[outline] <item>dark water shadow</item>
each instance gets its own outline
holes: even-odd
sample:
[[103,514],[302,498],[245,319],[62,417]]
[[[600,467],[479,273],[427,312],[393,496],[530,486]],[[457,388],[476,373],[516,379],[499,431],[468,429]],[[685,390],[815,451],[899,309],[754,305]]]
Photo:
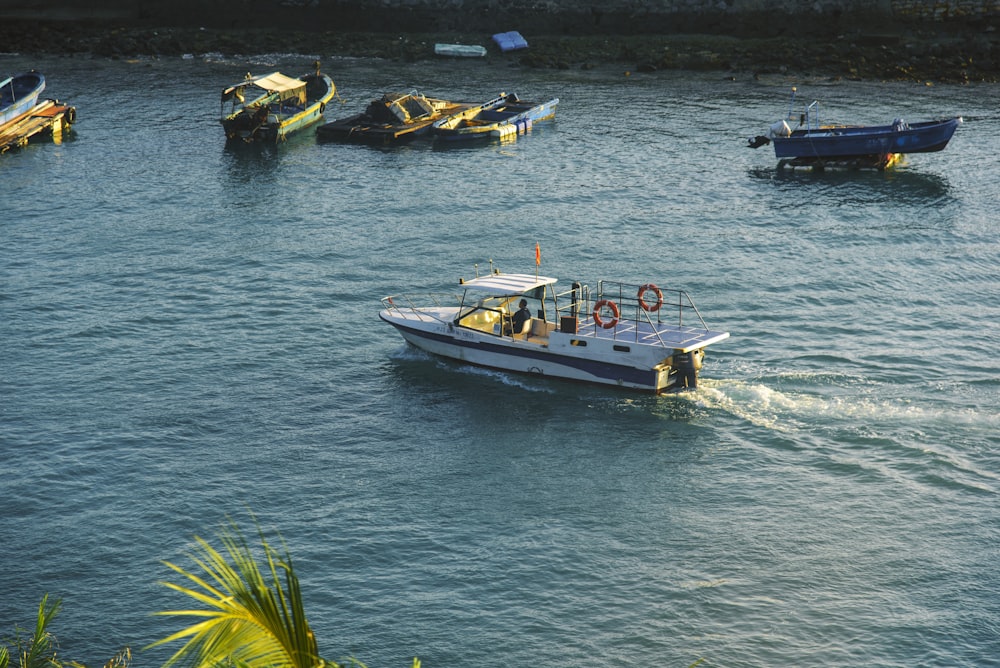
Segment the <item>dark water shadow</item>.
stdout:
[[765,185],[770,185],[779,192],[793,192],[800,195],[812,192],[819,194],[833,189],[839,192],[850,192],[852,198],[864,200],[888,200],[900,203],[923,203],[952,198],[952,186],[945,176],[912,171],[908,169],[868,170],[828,169],[824,170],[764,168],[757,167],[746,170],[751,181]]
[[223,139],[223,156],[222,161],[229,177],[236,184],[251,184],[258,185],[273,181],[279,167],[297,153],[315,145],[315,132],[311,127],[290,136],[284,141],[277,144],[261,143],[250,143]]

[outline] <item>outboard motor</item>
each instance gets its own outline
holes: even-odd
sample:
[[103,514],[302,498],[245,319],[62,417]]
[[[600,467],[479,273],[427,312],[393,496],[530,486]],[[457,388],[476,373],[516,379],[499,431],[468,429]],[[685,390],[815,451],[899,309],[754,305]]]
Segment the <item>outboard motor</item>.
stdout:
[[698,372],[701,368],[704,354],[703,350],[697,350],[686,353],[675,352],[672,357],[672,369],[669,375],[670,381],[666,389],[667,392],[675,392],[696,389]]

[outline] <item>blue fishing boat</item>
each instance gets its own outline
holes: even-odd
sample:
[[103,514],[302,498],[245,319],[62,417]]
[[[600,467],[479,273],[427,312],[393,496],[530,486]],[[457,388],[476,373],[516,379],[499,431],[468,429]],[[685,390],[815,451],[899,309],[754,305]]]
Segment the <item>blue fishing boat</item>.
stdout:
[[40,73],[33,71],[6,78],[0,81],[0,126],[5,125],[31,110],[36,106],[38,98],[45,87],[45,77]]
[[510,138],[529,131],[535,122],[554,119],[559,99],[555,98],[545,102],[531,102],[522,100],[515,94],[501,93],[499,96],[485,103],[448,116],[433,123],[432,129],[435,139],[446,141],[464,141],[494,137],[503,138]]
[[827,164],[860,168],[865,167],[884,169],[896,163],[901,155],[942,151],[946,147],[958,126],[963,122],[961,117],[911,123],[898,118],[888,125],[872,126],[854,126],[828,125],[820,123],[818,101],[811,102],[797,118],[793,112],[795,92],[793,87],[792,102],[787,119],[772,124],[767,135],[760,135],[748,141],[753,149],[773,142],[775,155],[779,160],[779,166],[809,166],[821,168]]
[[222,114],[221,122],[228,140],[250,143],[275,143],[285,140],[287,136],[320,120],[328,102],[333,98],[336,88],[330,77],[320,72],[318,60],[315,71],[294,79],[278,72],[256,76],[247,75],[244,80],[224,89],[221,96]]

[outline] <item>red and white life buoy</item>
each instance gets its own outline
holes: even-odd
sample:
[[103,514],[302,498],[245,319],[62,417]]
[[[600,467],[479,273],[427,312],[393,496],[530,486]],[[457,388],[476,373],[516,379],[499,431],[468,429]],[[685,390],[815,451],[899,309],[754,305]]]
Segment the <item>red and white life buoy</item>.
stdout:
[[[655,284],[647,283],[639,288],[637,296],[640,307],[647,312],[655,312],[659,310],[663,304],[663,296],[662,292]],[[645,301],[645,294],[649,291],[654,293],[656,297],[656,303],[651,305]]]
[[[610,300],[602,299],[595,303],[594,308],[592,313],[595,323],[599,326],[606,329],[612,328],[618,323],[619,317],[619,310],[616,303]],[[608,307],[612,314],[612,318],[605,322],[600,315],[601,308]]]

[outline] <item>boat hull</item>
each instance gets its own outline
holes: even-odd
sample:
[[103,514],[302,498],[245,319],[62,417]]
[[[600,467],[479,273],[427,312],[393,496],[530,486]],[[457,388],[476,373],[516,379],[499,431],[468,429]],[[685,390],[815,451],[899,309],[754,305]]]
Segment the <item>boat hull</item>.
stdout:
[[543,103],[521,101],[515,95],[501,96],[501,98],[435,122],[432,131],[436,140],[451,142],[469,141],[522,134],[532,127],[534,123],[554,119],[559,102],[558,97]]
[[526,346],[471,340],[461,340],[425,331],[405,327],[390,321],[407,342],[431,354],[474,365],[505,371],[552,377],[583,382],[611,385],[652,392],[661,392],[666,389],[669,367],[653,370],[645,370],[551,354],[543,354]]
[[433,123],[440,119],[470,108],[473,104],[426,98],[421,98],[424,108],[415,108],[422,115],[411,117],[406,110],[399,112],[407,120],[402,120],[392,114],[386,106],[387,101],[393,106],[401,104],[405,105],[407,96],[395,97],[385,96],[381,99],[373,101],[365,112],[323,124],[317,130],[317,138],[321,141],[339,141],[380,145],[402,143],[429,135]]
[[3,81],[0,87],[0,126],[6,125],[32,110],[38,103],[38,98],[45,87],[45,77],[40,73],[33,71],[11,77]]
[[[548,333],[546,345],[535,344],[529,339],[490,336],[434,318],[424,320],[401,317],[397,311],[380,311],[380,319],[394,326],[407,343],[432,354],[465,363],[499,370],[630,389],[657,394],[695,388],[697,369],[692,369],[687,382],[681,382],[682,370],[671,365],[673,356],[688,355],[700,369],[704,346],[727,337],[726,333],[711,332],[712,337],[685,350],[629,346],[624,340],[604,339],[558,332]],[[632,356],[622,351],[632,349]],[[629,364],[616,361],[628,359]]]
[[962,119],[954,118],[943,121],[932,121],[910,124],[869,127],[828,128],[813,130],[796,130],[786,137],[778,136],[772,137],[776,158],[781,159],[842,160],[861,159],[899,154],[935,152],[944,150]]
[[381,125],[370,123],[363,113],[322,125],[317,130],[317,138],[322,141],[339,141],[381,145],[406,142],[428,134],[433,120],[420,121],[403,125]]

